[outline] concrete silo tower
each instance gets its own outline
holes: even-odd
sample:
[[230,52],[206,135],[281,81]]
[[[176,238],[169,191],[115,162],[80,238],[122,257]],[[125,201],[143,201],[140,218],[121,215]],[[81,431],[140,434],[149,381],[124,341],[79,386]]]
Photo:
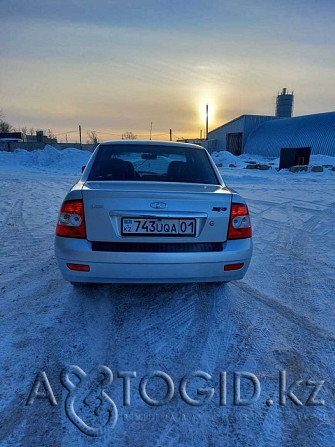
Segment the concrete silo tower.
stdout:
[[288,118],[292,117],[294,99],[293,90],[290,94],[285,87],[282,91],[281,93],[277,95],[276,104],[276,112],[275,116],[277,117],[284,118]]

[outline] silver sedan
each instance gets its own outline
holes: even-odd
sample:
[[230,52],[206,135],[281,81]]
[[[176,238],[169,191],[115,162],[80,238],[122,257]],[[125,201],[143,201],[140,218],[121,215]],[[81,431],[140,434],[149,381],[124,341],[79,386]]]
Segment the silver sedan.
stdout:
[[64,278],[73,283],[127,283],[226,282],[243,278],[248,268],[252,253],[251,225],[247,206],[243,198],[226,186],[206,149],[193,144],[144,141],[106,141],[97,146],[84,170],[81,178],[67,194],[61,207],[57,224],[55,242],[55,251],[59,267]]

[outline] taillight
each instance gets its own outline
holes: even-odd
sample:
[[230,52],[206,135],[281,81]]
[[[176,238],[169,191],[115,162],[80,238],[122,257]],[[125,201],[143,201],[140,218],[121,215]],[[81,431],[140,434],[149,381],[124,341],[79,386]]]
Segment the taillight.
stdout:
[[89,272],[90,270],[90,266],[88,265],[79,264],[67,263],[67,267],[71,270],[80,271]]
[[70,200],[64,202],[62,204],[56,229],[56,234],[60,236],[70,237],[77,238],[86,238],[86,231],[85,226],[84,215],[83,200]]
[[247,205],[239,203],[232,203],[231,208],[229,227],[228,234],[228,239],[236,239],[247,238],[251,237],[252,233],[251,227],[250,218]]
[[227,264],[224,266],[224,270],[227,271],[231,271],[241,269],[244,265],[244,263],[237,263],[235,264]]

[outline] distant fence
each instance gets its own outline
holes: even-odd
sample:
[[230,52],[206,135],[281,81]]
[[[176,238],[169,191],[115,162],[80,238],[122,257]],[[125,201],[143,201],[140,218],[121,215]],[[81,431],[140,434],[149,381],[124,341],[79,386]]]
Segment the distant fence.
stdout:
[[[17,149],[23,149],[27,151],[39,150],[43,150],[48,143],[26,142],[0,142],[0,151],[4,151],[13,152]],[[68,148],[74,148],[88,151],[93,152],[96,146],[95,144],[84,144],[80,145],[79,143],[54,143],[50,145],[56,149],[62,150]]]

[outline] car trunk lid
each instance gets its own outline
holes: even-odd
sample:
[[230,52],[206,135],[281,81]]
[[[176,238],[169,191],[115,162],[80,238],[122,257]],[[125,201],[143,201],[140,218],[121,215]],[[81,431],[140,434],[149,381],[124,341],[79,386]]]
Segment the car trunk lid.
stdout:
[[[82,188],[83,195],[87,240],[92,241],[115,242],[222,242],[226,240],[229,221],[231,201],[231,194],[230,190],[219,185],[190,184],[184,183],[105,181],[87,181]],[[132,222],[135,218],[142,221],[175,222],[179,229],[182,221],[189,225],[193,221],[195,225],[195,231],[191,234],[154,234],[148,233],[128,234],[124,233],[124,218],[128,218],[127,222]]]

